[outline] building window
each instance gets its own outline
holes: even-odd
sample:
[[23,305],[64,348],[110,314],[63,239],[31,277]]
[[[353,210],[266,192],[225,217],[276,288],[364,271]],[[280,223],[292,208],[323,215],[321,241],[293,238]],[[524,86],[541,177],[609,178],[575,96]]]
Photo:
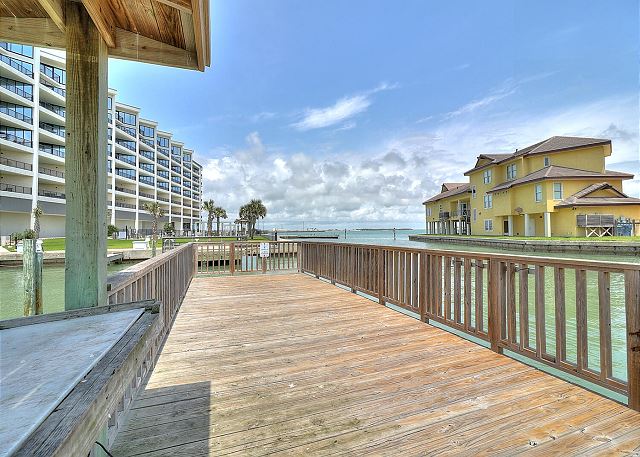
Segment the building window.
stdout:
[[517,165],[515,164],[511,164],[507,166],[506,171],[506,179],[508,180],[512,180],[516,178],[517,172]]
[[113,100],[113,98],[112,97],[108,97],[107,102],[107,107],[109,111],[112,110]]
[[487,231],[493,231],[493,220],[491,219],[486,219],[488,220],[484,220],[484,230]]
[[476,222],[477,220],[477,209],[474,208],[473,211],[473,222]]
[[489,170],[485,170],[483,174],[483,180],[485,184],[487,184],[491,183],[492,179],[492,172],[489,168]]
[[432,214],[432,209],[429,207],[427,207],[426,211],[427,217],[430,217]]
[[535,187],[535,201],[537,202],[541,202],[542,200],[542,185],[540,184],[536,184]]
[[471,192],[472,194],[472,198],[476,198],[477,193],[476,190],[476,186],[472,186]]
[[146,126],[141,124],[139,127],[139,130],[141,135],[149,138],[153,138],[155,135],[155,128],[150,126]]
[[125,124],[132,125],[136,125],[136,115],[122,111],[121,111],[116,110],[116,119]]
[[165,148],[169,148],[169,138],[163,137],[159,137],[158,136],[157,141],[158,146]]
[[33,57],[33,47],[31,46],[13,43],[4,42],[0,42],[0,47],[14,53],[22,55],[31,58]]
[[484,208],[488,208],[486,209],[492,208],[492,194],[485,194],[484,197]]
[[554,183],[553,186],[553,190],[554,200],[562,200],[563,196],[563,188],[562,183]]
[[544,167],[546,167],[550,166],[551,162],[549,157],[544,157]]

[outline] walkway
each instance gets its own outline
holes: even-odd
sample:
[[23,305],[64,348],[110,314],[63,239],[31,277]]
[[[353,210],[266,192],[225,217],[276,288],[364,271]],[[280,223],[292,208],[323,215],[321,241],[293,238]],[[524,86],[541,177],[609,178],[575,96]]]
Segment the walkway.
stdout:
[[135,403],[128,426],[120,433],[112,452],[114,456],[205,455],[466,455],[526,454],[537,455],[626,455],[640,451],[640,414],[609,400],[329,284],[301,274],[199,278],[194,279],[144,393]]

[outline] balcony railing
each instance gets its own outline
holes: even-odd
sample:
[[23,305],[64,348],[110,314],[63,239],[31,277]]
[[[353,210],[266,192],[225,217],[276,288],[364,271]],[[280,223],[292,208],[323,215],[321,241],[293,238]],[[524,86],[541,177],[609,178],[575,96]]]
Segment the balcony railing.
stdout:
[[469,220],[470,216],[470,210],[466,209],[461,209],[457,210],[453,210],[450,214],[451,218],[459,218],[467,220]]
[[118,122],[117,121],[116,126],[117,128],[133,137],[136,137],[136,132],[135,128],[128,127]]
[[[20,84],[16,84],[16,81],[11,80],[7,78],[0,77],[0,86],[28,100],[33,101],[33,93],[26,91],[22,88]],[[33,86],[25,84],[24,87],[33,87]]]
[[141,156],[153,161],[154,159],[154,155],[152,152],[146,151],[141,150],[140,153]]
[[40,72],[60,84],[66,84],[66,71],[62,69],[41,63],[40,66]]
[[47,102],[43,101],[40,101],[40,106],[62,117],[66,117],[66,110],[64,107]]
[[118,191],[135,195],[135,190],[129,189],[119,186],[116,185],[115,188],[116,191]]
[[132,204],[121,202],[116,201],[115,204],[115,206],[125,208],[134,209],[137,207],[133,204]]
[[169,199],[164,197],[158,196],[157,195],[156,199],[164,202],[169,202]]
[[134,141],[116,139],[116,143],[123,147],[135,152],[136,148]]
[[19,120],[20,120],[29,124],[33,124],[33,118],[22,113],[13,108],[8,105],[0,105],[0,112]]
[[41,128],[63,138],[65,137],[65,127],[57,125],[44,122],[40,122],[39,124],[40,128]]
[[120,176],[129,179],[134,180],[136,179],[135,174],[133,171],[124,169],[116,168],[116,174]]
[[59,171],[44,167],[39,167],[39,173],[40,173],[60,178],[64,178],[64,172]]
[[18,144],[29,147],[32,147],[33,144],[31,139],[26,139],[22,137],[17,136],[11,133],[8,133],[0,131],[0,139],[2,139]]
[[50,84],[43,83],[42,86],[43,86],[59,95],[63,97],[66,97],[66,90],[61,88],[58,88],[54,86],[48,85]]
[[162,182],[158,182],[158,188],[169,191],[169,188],[168,183]]
[[145,197],[151,199],[155,199],[155,196],[152,194],[151,194],[144,192],[140,191],[139,194],[140,196]]
[[65,146],[54,145],[45,143],[40,143],[39,146],[39,150],[46,153],[63,158],[65,157]]
[[116,153],[116,159],[117,159],[123,162],[133,165],[135,165],[135,157],[130,155]]
[[450,217],[450,212],[446,211],[440,211],[439,214],[439,219],[449,219]]
[[29,63],[16,59],[3,55],[5,54],[0,54],[0,60],[4,62],[8,65],[16,69],[22,73],[32,78],[33,76],[33,65]]
[[0,191],[11,192],[15,193],[30,194],[32,193],[32,188],[30,187],[11,184],[4,183],[0,183]]
[[[157,151],[159,153],[165,156],[165,157],[169,157],[169,150],[166,148],[165,148],[158,146]],[[168,168],[168,165],[167,166]]]
[[64,193],[54,191],[50,191],[42,189],[38,191],[38,195],[41,196],[50,198],[65,199],[66,199],[66,197]]
[[155,180],[151,177],[145,176],[140,176],[139,179],[140,182],[148,185],[152,186],[155,184]]
[[6,158],[4,157],[0,157],[0,165],[3,165],[15,168],[31,171],[33,169],[31,164],[24,162]]
[[151,139],[146,138],[142,137],[140,137],[141,142],[147,145],[152,148],[154,148],[154,141]]
[[158,159],[157,162],[160,165],[166,168],[169,168],[169,161],[165,159]]

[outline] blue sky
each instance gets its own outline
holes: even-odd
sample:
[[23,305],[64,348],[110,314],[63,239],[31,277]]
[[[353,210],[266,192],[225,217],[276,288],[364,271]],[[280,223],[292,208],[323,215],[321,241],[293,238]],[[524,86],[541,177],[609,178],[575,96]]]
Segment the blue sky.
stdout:
[[[423,198],[436,192],[441,181],[459,181],[479,153],[510,152],[553,135],[605,136],[614,140],[614,153],[607,166],[640,174],[638,93],[639,5],[638,0],[596,1],[287,1],[211,0],[212,67],[203,73],[111,60],[109,78],[120,99],[143,109],[143,116],[160,121],[160,128],[175,132],[175,136],[192,148],[205,168],[205,194],[234,213],[248,198],[263,198],[269,210],[267,225],[295,226],[303,220],[318,226],[405,225],[422,226]],[[640,189],[638,180],[626,184],[626,191],[637,196]]]

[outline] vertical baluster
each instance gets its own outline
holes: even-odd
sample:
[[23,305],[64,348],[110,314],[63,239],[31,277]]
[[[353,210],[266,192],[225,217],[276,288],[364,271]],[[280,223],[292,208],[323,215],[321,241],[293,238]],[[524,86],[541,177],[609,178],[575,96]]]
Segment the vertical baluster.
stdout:
[[516,331],[516,303],[515,296],[516,298],[515,285],[515,264],[508,262],[506,265],[506,283],[507,281],[506,289],[507,311],[508,341],[513,344],[517,344]]
[[629,270],[625,272],[625,298],[626,320],[627,342],[627,363],[628,385],[628,406],[636,411],[640,411],[640,271],[635,271]]
[[477,331],[484,332],[483,311],[484,305],[483,301],[484,283],[483,279],[484,264],[483,260],[476,259],[475,264],[475,325]]
[[443,260],[444,264],[444,298],[444,312],[443,310],[445,320],[449,320],[451,317],[451,257],[445,256]]
[[554,274],[555,296],[555,315],[556,337],[556,363],[559,364],[566,360],[566,322],[565,299],[565,269],[561,267],[554,267]]
[[504,320],[504,316],[502,307],[503,297],[505,290],[503,286],[504,271],[503,262],[493,258],[489,260],[489,273],[488,277],[489,281],[488,300],[488,333],[491,349],[496,352],[502,353],[502,348],[500,344],[502,324]]
[[456,323],[461,324],[461,309],[462,305],[461,300],[462,287],[461,280],[461,259],[455,257],[453,258],[454,278],[454,298],[453,302],[454,308],[454,319]]
[[443,257],[439,255],[435,255],[435,270],[434,272],[436,281],[435,282],[435,296],[436,314],[441,317],[444,317],[444,314],[442,302],[442,287],[443,283],[442,279],[443,271]]
[[464,325],[466,330],[469,331],[472,329],[471,320],[471,259],[465,256],[464,261]]
[[409,255],[411,255],[411,259],[412,265],[411,269],[412,279],[412,283],[411,287],[412,295],[411,306],[414,308],[419,309],[418,294],[418,253],[413,252]]
[[606,380],[612,376],[612,358],[611,335],[611,320],[610,297],[610,272],[598,271],[599,317],[600,349],[600,365],[601,379]]
[[535,300],[536,322],[536,347],[537,357],[542,358],[546,353],[546,333],[545,310],[545,267],[536,264],[535,269]]
[[428,256],[424,251],[419,254],[419,300],[420,318],[422,322],[428,322],[428,294],[429,286],[427,285],[428,277],[428,271],[427,267],[428,263]]
[[520,333],[520,350],[530,348],[529,339],[529,323],[528,290],[529,272],[528,265],[524,264],[519,264],[519,311]]

